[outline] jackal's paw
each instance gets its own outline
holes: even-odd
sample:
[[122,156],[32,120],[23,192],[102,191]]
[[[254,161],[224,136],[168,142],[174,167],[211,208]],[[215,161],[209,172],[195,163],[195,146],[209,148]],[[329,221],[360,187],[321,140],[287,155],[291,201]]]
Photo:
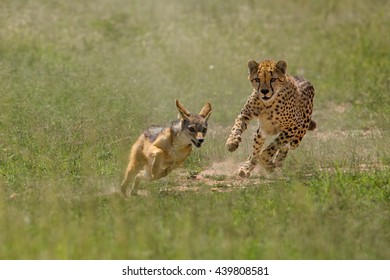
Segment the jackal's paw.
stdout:
[[127,187],[125,185],[121,185],[120,189],[122,194],[123,194],[124,197],[127,197]]
[[131,189],[130,196],[135,197],[140,196],[141,195],[139,191],[137,189],[133,189],[132,191]]
[[244,168],[240,168],[237,173],[241,178],[248,178],[250,175],[250,171]]
[[164,169],[162,172],[162,177],[166,177],[169,173],[171,173],[173,168],[167,167],[169,168]]
[[226,143],[226,146],[229,152],[233,152],[234,151],[238,148],[240,141],[240,139],[233,138],[229,138]]
[[162,170],[159,172],[152,174],[151,175],[151,179],[152,181],[157,180],[161,178],[166,177],[171,171],[171,169],[169,168],[165,168],[167,169]]

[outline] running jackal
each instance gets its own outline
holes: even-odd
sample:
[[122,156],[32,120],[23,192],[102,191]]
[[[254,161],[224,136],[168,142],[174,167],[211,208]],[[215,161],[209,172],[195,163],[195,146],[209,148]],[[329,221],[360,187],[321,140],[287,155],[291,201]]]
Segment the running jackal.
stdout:
[[158,127],[154,126],[149,128],[142,133],[132,147],[130,155],[130,160],[125,175],[125,177],[121,185],[121,192],[126,197],[128,186],[131,182],[131,188],[130,193],[136,194],[136,190],[140,180],[156,180],[166,176],[174,169],[182,165],[191,152],[194,144],[198,149],[202,144],[207,131],[207,122],[210,116],[212,108],[210,103],[205,103],[199,114],[192,114],[176,99],[176,106],[179,112],[179,119],[173,121],[170,127]]

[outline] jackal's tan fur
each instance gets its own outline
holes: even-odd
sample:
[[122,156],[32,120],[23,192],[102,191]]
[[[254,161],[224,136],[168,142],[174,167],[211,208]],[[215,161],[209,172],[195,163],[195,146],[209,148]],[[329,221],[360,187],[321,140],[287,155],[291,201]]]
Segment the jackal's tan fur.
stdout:
[[199,148],[203,142],[207,131],[207,122],[210,116],[212,109],[210,103],[205,103],[199,114],[192,114],[176,99],[176,106],[179,112],[179,119],[173,122],[170,127],[151,127],[146,130],[139,137],[132,147],[130,155],[130,159],[121,188],[121,192],[126,197],[128,186],[131,182],[131,188],[130,193],[134,193],[138,185],[140,180],[155,180],[166,176],[174,169],[182,165],[191,152],[193,144]]

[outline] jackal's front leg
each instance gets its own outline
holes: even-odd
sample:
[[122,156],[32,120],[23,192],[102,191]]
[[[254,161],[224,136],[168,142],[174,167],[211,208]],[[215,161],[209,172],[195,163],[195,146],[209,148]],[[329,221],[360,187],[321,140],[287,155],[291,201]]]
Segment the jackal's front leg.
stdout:
[[153,146],[148,153],[148,158],[150,169],[150,174],[151,180],[156,180],[167,175],[166,171],[163,168],[164,154],[162,150],[154,146]]

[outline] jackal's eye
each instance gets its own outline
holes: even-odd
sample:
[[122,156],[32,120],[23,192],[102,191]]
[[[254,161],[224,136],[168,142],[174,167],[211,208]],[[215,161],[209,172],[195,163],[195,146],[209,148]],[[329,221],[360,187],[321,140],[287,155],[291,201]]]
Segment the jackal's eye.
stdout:
[[195,128],[191,127],[189,127],[189,131],[192,132],[196,132]]
[[203,128],[202,133],[206,133],[207,131],[207,129],[205,128]]
[[271,77],[270,82],[273,82],[277,80],[276,78],[272,78]]

